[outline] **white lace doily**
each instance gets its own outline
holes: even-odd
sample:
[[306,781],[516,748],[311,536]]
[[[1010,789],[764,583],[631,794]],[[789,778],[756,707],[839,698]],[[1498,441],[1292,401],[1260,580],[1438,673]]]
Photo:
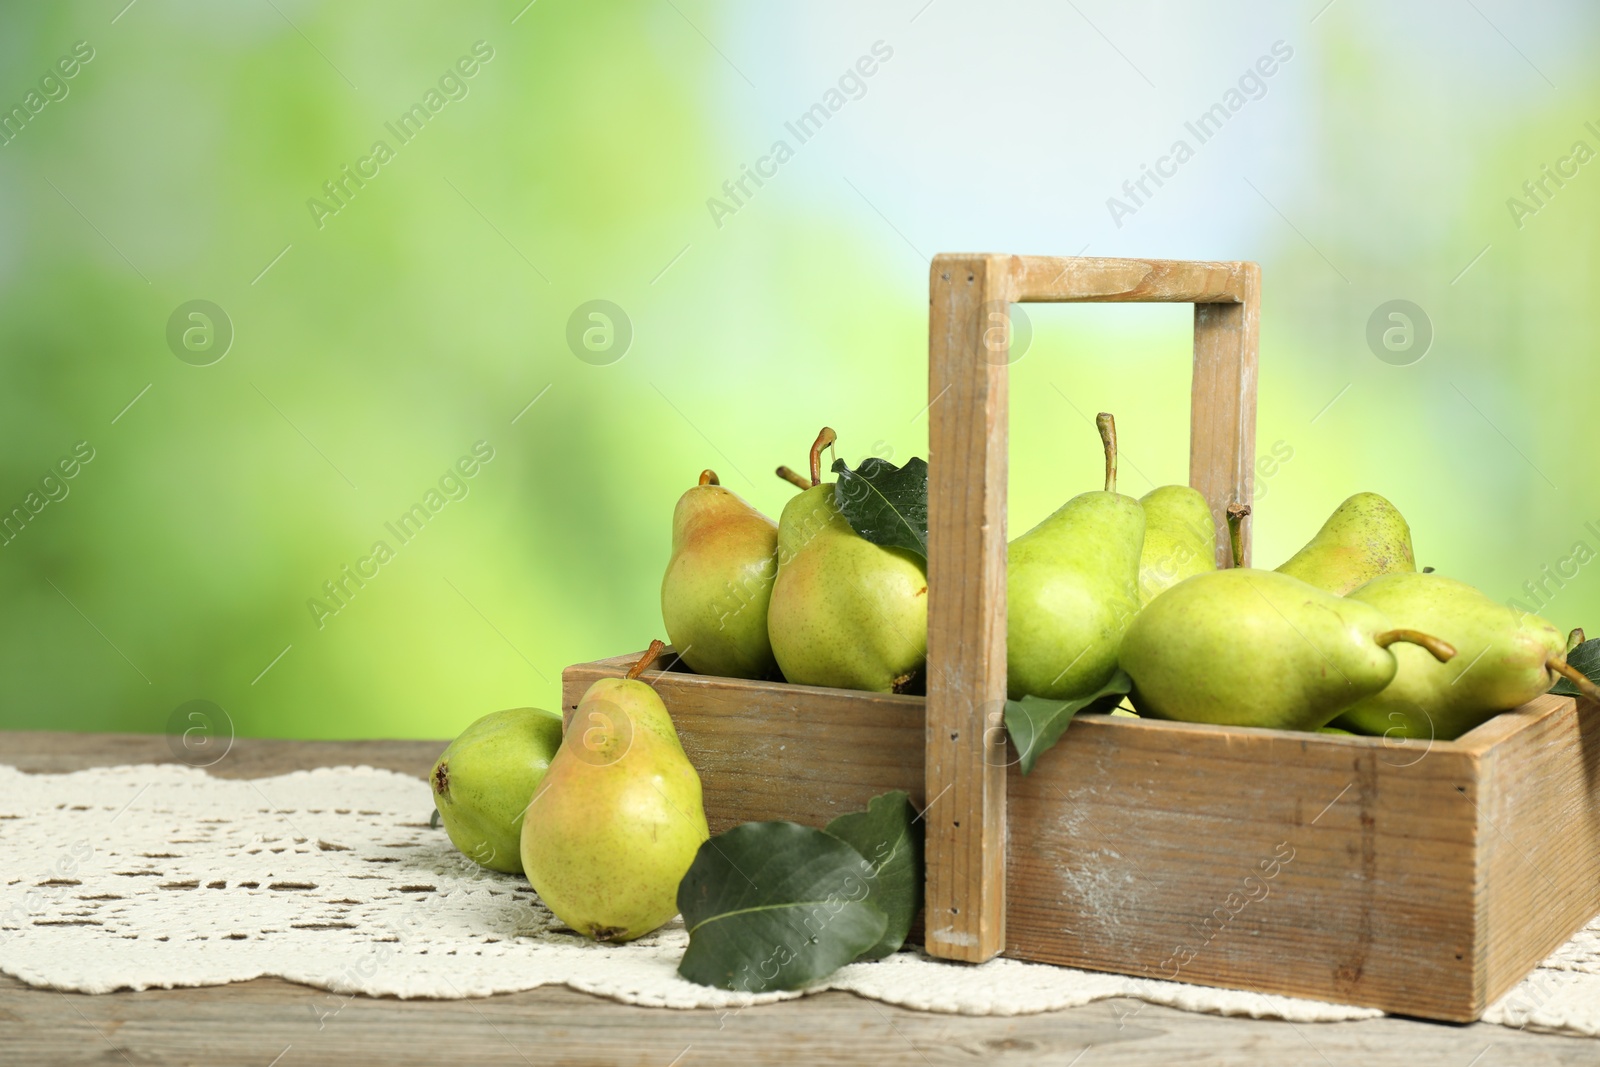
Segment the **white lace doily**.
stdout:
[[[321,769],[256,780],[219,779],[184,765],[121,766],[60,775],[29,775],[0,764],[0,970],[34,986],[85,992],[214,985],[273,975],[337,993],[442,998],[483,996],[557,983],[631,1004],[685,1008],[733,1008],[805,994],[733,994],[689,983],[675,973],[688,937],[678,921],[631,945],[594,945],[563,929],[520,877],[485,872],[454,850],[442,830],[429,829],[432,797],[423,780],[369,767]],[[976,967],[941,962],[909,950],[882,961],[849,965],[807,992],[835,989],[914,1009],[980,1015],[1032,1014],[1119,996],[1203,1012],[1305,1021],[1352,1020],[1381,1014],[1368,1009],[1002,960]],[[1565,945],[1485,1016],[1487,1022],[1600,1037],[1600,921]],[[326,1013],[335,1014],[343,1001],[329,996]]]

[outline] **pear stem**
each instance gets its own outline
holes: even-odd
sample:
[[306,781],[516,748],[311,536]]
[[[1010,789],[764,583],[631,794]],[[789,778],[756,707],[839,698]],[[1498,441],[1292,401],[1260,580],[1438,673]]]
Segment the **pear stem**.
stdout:
[[1102,440],[1105,454],[1105,492],[1116,493],[1117,467],[1117,448],[1114,415],[1103,412],[1098,414],[1095,421]]
[[1590,701],[1600,705],[1600,687],[1580,671],[1569,664],[1565,659],[1553,656],[1547,663],[1548,668],[1565,678],[1578,688],[1584,697]]
[[1421,647],[1432,655],[1440,662],[1447,662],[1457,654],[1454,646],[1439,638],[1415,630],[1400,628],[1381,632],[1375,635],[1374,642],[1384,649],[1397,642],[1409,643]]
[[1229,529],[1232,566],[1238,568],[1243,566],[1242,523],[1244,519],[1250,515],[1252,510],[1250,505],[1234,503],[1228,506],[1226,510],[1227,525]]
[[801,474],[786,466],[781,465],[776,468],[776,475],[803,490],[811,488],[813,484]]
[[709,469],[705,469],[700,474],[698,483],[700,486],[711,485],[720,485],[720,481],[714,470]]
[[810,488],[821,484],[821,452],[826,448],[833,446],[836,440],[836,434],[834,430],[825,426],[820,431],[810,451]]
[[650,667],[666,648],[666,644],[658,639],[653,639],[648,648],[641,657],[628,671],[625,676],[628,679],[637,679]]
[[1566,648],[1566,652],[1570,654],[1573,650],[1586,641],[1585,631],[1581,628],[1576,628],[1569,632]]

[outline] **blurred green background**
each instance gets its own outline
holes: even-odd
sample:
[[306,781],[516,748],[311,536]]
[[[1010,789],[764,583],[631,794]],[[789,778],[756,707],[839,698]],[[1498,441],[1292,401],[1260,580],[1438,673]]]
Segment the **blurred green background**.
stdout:
[[[1252,3],[1185,11],[1152,3],[716,3],[703,0],[426,4],[141,0],[50,4],[0,4],[0,333],[0,510],[24,509],[0,541],[0,728],[161,731],[187,700],[215,701],[243,736],[441,737],[502,706],[557,704],[564,665],[640,648],[661,631],[658,597],[673,501],[705,465],[773,516],[791,492],[770,469],[799,462],[820,425],[833,425],[844,457],[925,455],[927,256],[950,250],[1257,260],[1264,270],[1258,451],[1292,456],[1257,478],[1256,561],[1279,563],[1352,491],[1383,492],[1410,518],[1419,560],[1509,600],[1584,543],[1600,552],[1596,332],[1600,325],[1600,164],[1573,156],[1576,141],[1600,151],[1593,4]],[[1118,414],[1126,492],[1186,478],[1189,307],[1029,306],[1033,341],[1013,368],[1011,534],[1098,480],[1094,411]],[[1531,605],[1557,623],[1600,629],[1600,570],[1584,561]],[[569,319],[592,299],[620,307],[632,339],[600,354],[568,345]],[[1375,355],[1368,319],[1397,298],[1421,308],[1432,343]],[[1124,191],[1182,138],[1193,154],[1135,204]],[[734,201],[722,191],[782,140],[793,156]],[[387,528],[433,490],[438,511],[405,543]],[[803,144],[785,125],[830,99],[839,106]],[[349,566],[372,575],[339,606],[323,589]],[[1203,144],[1186,126],[1220,101],[1229,117]],[[1240,79],[1280,42],[1292,53],[1268,77]],[[210,338],[183,306],[199,299],[222,309]],[[419,103],[426,121],[402,138],[388,128]],[[875,72],[840,83],[878,45]],[[481,441],[473,475],[449,476]],[[363,564],[380,540],[393,558]]]

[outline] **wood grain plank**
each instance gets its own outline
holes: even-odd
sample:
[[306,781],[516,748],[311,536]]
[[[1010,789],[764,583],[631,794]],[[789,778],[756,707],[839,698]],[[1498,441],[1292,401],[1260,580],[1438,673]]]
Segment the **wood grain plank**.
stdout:
[[[1547,693],[1520,709],[1491,719],[1505,735],[1483,753],[1483,783],[1477,802],[1480,854],[1477,885],[1482,937],[1479,946],[1480,1001],[1486,1005],[1509,990],[1577,928],[1600,911],[1600,707]],[[1535,1007],[1548,992],[1537,989],[1528,995],[1529,1007]]]
[[[1232,565],[1226,509],[1231,503],[1249,503],[1253,500],[1260,289],[1260,271],[1255,263],[1235,263],[1238,303],[1195,303],[1194,355],[1191,400],[1190,485],[1204,495],[1210,505],[1217,532],[1216,548],[1219,568]],[[1242,563],[1250,566],[1252,518],[1247,515],[1242,524]]]
[[23,1065],[203,1064],[209,1067],[303,1067],[309,1064],[415,1067],[461,1062],[480,1067],[555,1065],[658,1067],[771,1063],[832,1064],[850,1067],[1071,1064],[1087,1067],[1169,1067],[1176,1063],[1252,1067],[1265,1063],[1364,1064],[1373,1067],[1413,1067],[1420,1063],[1573,1067],[1594,1062],[1595,1042],[1482,1025],[1456,1027],[1388,1017],[1339,1024],[1310,1024],[1188,1013],[1120,997],[1038,1016],[978,1017],[921,1013],[836,992],[740,1010],[681,1010],[628,1006],[557,986],[481,999],[448,1001],[347,998],[273,978],[208,988],[88,996],[35,989],[0,975],[0,1063]]
[[[354,740],[316,741],[235,737],[225,757],[204,769],[215,777],[244,779],[274,776],[312,767],[368,765],[425,779],[449,740]],[[129,764],[179,764],[169,738],[163,734],[77,733],[58,731],[0,731],[0,762],[30,773],[68,773],[93,767]],[[464,729],[476,716],[465,718],[460,725]]]
[[1249,297],[1251,281],[1247,263],[1080,257],[1011,256],[1009,260],[1013,299],[1020,302],[1122,301],[1196,303],[1243,303]]
[[1004,839],[1006,830],[1003,713],[1006,678],[1006,607],[1007,353],[1004,345],[986,348],[986,341],[1005,334],[991,327],[1006,322],[1012,295],[1008,256],[938,256],[930,269],[929,367],[929,620],[926,745],[926,945],[933,956],[976,962],[994,957],[1005,945]]
[[1476,816],[1459,789],[1475,790],[1476,757],[1441,744],[1430,751],[1390,748],[1381,740],[1085,716],[1027,777],[1015,772],[1009,786],[1008,955],[1157,978],[1311,997],[1463,1021],[1472,1018]]

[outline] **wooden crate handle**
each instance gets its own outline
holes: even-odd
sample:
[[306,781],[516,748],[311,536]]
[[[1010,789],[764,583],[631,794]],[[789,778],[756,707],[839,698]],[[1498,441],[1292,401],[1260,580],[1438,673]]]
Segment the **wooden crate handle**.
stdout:
[[[1260,270],[1255,263],[1015,256],[996,254],[940,254],[933,259],[930,276],[929,375],[929,614],[926,777],[926,948],[933,956],[981,963],[1005,949],[1006,742],[1002,719],[1006,688],[1006,512],[1008,429],[1009,304],[1016,302],[1186,302],[1195,304],[1190,483],[1208,499],[1218,528],[1219,565],[1227,564],[1226,505],[1252,497]],[[1244,526],[1244,561],[1250,560],[1249,519]]]

